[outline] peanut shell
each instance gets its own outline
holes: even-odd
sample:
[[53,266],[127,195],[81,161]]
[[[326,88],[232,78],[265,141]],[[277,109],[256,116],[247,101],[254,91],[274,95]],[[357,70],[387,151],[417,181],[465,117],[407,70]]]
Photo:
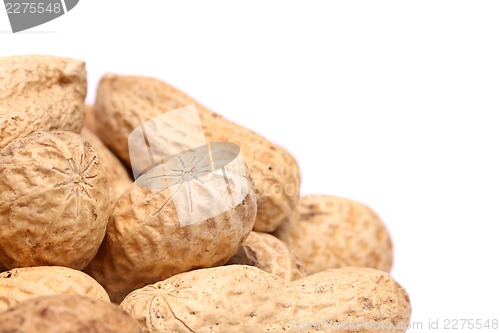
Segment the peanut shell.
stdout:
[[179,90],[159,80],[151,78],[113,75],[109,74],[103,77],[99,85],[94,112],[96,121],[96,131],[101,140],[126,163],[130,163],[130,159],[128,147],[128,136],[138,126],[148,120],[172,110],[178,109],[188,105],[196,104],[207,142],[217,142],[222,141],[233,142],[241,147],[245,160],[251,171],[251,175],[254,182],[258,205],[258,211],[254,230],[270,232],[274,230],[291,215],[298,201],[300,182],[300,172],[296,161],[288,152],[250,130],[236,124],[209,110]]
[[79,135],[73,132],[57,131],[38,133],[18,139],[0,150],[0,263],[7,268],[34,266],[64,266],[76,269],[83,269],[95,255],[104,236],[109,215],[109,199],[107,179],[95,149]]
[[[346,332],[366,333],[381,332],[401,333],[406,331],[405,326],[397,327],[409,323],[411,314],[411,305],[407,292],[390,275],[384,272],[367,268],[350,268],[334,269],[315,274],[292,282],[287,282],[273,275],[251,266],[230,265],[221,267],[197,270],[177,275],[168,279],[135,291],[128,295],[120,305],[141,323],[142,332],[160,333],[167,332],[209,332],[213,333],[252,332],[282,332],[327,330],[326,324],[339,325],[362,324]],[[324,324],[315,328],[305,326],[307,322]],[[373,325],[378,325],[381,330],[372,330]]]
[[0,333],[115,333],[137,333],[142,332],[139,324],[117,305],[106,302],[100,300],[79,295],[52,295],[32,298],[0,313]]
[[98,284],[95,280],[83,272],[64,267],[52,266],[41,266],[37,267],[16,268],[0,274],[0,312],[33,297],[63,294],[88,296],[105,301],[110,302],[109,297],[103,287]]
[[393,249],[391,239],[387,229],[382,221],[372,209],[365,205],[354,200],[326,195],[309,195],[301,197],[299,205],[292,219],[283,224],[274,234],[291,248],[301,260],[308,274],[316,273],[327,269],[353,266],[374,268],[388,272],[391,270],[393,258]]
[[301,262],[295,254],[291,251],[287,245],[272,235],[265,233],[252,231],[248,237],[235,255],[229,260],[227,264],[247,265],[256,267],[286,280],[290,281],[305,277],[306,273]]
[[21,56],[0,57],[0,148],[4,147],[16,139],[41,131],[65,130],[79,133],[83,125],[84,119],[84,102],[87,91],[87,82],[85,65],[83,61],[52,56],[32,55],[24,55]]
[[96,135],[86,128],[84,128],[81,133],[82,137],[90,143],[96,150],[106,175],[108,181],[110,201],[113,204],[118,198],[133,182],[127,170],[121,162],[102,142]]
[[[237,251],[252,229],[256,214],[256,201],[252,183],[249,177],[240,180],[247,183],[250,190],[242,202],[224,213],[195,224],[184,226],[180,224],[172,195],[177,195],[168,188],[155,190],[143,188],[136,183],[132,184],[118,200],[115,205],[110,218],[106,236],[95,259],[86,267],[86,272],[96,279],[107,291],[112,301],[119,303],[131,291],[167,278],[176,274],[198,268],[224,265]],[[219,197],[203,186],[200,190],[206,192],[204,199],[207,208]]]

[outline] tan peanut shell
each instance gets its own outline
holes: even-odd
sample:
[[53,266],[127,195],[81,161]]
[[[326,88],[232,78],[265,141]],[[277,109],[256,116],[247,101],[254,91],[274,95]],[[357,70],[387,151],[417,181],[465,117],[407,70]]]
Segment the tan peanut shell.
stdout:
[[237,125],[210,111],[190,97],[173,87],[161,81],[152,78],[110,75],[106,75],[101,80],[98,89],[95,107],[96,127],[97,132],[102,141],[123,160],[130,163],[127,139],[131,131],[145,121],[168,112],[195,103],[197,108],[207,142],[215,142],[224,141],[233,142],[241,147],[245,161],[251,170],[251,175],[254,181],[258,205],[258,213],[254,230],[270,232],[274,230],[291,215],[298,201],[300,181],[300,173],[296,161],[288,152],[253,132],[241,126]]
[[[170,188],[153,190],[140,187],[134,182],[117,201],[110,217],[106,236],[95,259],[87,266],[86,271],[105,287],[112,301],[119,303],[130,291],[167,278],[173,275],[200,267],[210,267],[225,264],[237,251],[252,229],[256,214],[256,200],[250,178],[243,178],[241,182],[247,182],[250,191],[241,203],[224,213],[195,224],[180,226],[174,202]],[[212,201],[218,200],[217,193],[212,193],[205,188],[206,193],[203,199],[206,207],[210,207]]]
[[85,105],[85,115],[84,128],[85,128],[95,134],[96,133],[95,114],[94,116],[93,106],[89,105]]
[[132,183],[132,181],[126,169],[121,162],[102,142],[96,135],[86,128],[84,128],[81,133],[82,137],[90,143],[96,150],[107,178],[108,182],[110,198],[110,202],[114,203],[118,198]]
[[62,294],[87,296],[109,302],[109,297],[103,287],[99,285],[96,281],[86,274],[80,271],[64,267],[52,266],[41,266],[37,267],[16,268],[6,272],[0,273],[0,312],[21,302],[34,297]]
[[33,298],[19,304],[0,313],[0,333],[115,333],[141,333],[141,328],[137,321],[130,316],[118,306],[111,303],[79,295],[53,295]]
[[246,265],[253,266],[275,275],[287,281],[290,281],[305,277],[306,274],[302,264],[296,255],[291,251],[287,245],[272,235],[265,233],[252,231],[248,237],[235,255],[229,260],[227,264]]
[[104,236],[109,214],[109,197],[106,177],[95,149],[78,134],[71,132],[58,131],[37,133],[17,140],[0,150],[0,226],[0,262],[7,268],[34,266],[64,266],[76,269],[83,269],[95,255]]
[[83,125],[84,119],[84,102],[87,91],[87,84],[85,63],[78,60],[50,56],[32,55],[0,57],[0,148],[4,147],[11,142],[18,138],[27,136],[40,131],[65,130],[79,133]]
[[294,251],[303,263],[307,273],[311,274],[332,268],[351,266],[368,267],[390,272],[393,259],[393,251],[391,239],[387,229],[382,221],[373,210],[365,205],[353,200],[327,195],[308,195],[302,197],[293,218],[282,225],[274,234]]
[[[329,270],[292,282],[287,282],[273,275],[251,266],[230,265],[221,267],[197,270],[177,275],[165,280],[130,293],[120,305],[141,323],[143,332],[157,333],[170,332],[224,333],[241,332],[297,332],[301,328],[306,332],[317,331],[313,329],[303,329],[306,322],[329,322],[343,324],[362,322],[388,326],[408,323],[410,321],[411,307],[408,294],[388,273],[368,268],[346,268]],[[372,333],[376,331],[360,326],[347,332]],[[404,328],[382,329],[375,332],[406,332]]]

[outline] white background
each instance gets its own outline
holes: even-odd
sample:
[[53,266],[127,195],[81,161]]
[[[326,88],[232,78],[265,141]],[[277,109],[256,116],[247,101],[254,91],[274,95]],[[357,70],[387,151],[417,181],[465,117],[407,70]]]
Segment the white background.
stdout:
[[98,80],[104,72],[156,76],[182,89],[213,110],[262,134],[290,150],[300,160],[303,176],[303,193],[328,193],[356,199],[373,207],[389,226],[395,245],[395,263],[393,274],[406,288],[412,299],[414,321],[424,322],[424,332],[429,320],[440,319],[440,328],[446,318],[500,319],[499,261],[500,183],[500,125],[500,3],[496,1],[372,1],[326,2],[212,1],[208,2],[132,1],[82,1],[75,9],[59,19],[24,33],[11,34],[6,14],[0,13],[0,55],[40,53],[74,57],[87,60],[89,84],[89,102],[93,101]]

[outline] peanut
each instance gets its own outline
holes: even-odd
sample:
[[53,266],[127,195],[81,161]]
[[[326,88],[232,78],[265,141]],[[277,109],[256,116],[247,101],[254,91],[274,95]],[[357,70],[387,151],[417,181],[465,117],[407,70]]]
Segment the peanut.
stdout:
[[0,333],[72,333],[76,332],[83,333],[141,333],[140,325],[117,305],[79,295],[52,295],[33,298],[25,301],[7,310],[0,313]]
[[183,107],[187,105],[196,104],[200,117],[207,142],[229,141],[237,144],[241,147],[245,160],[251,170],[251,176],[254,181],[258,205],[258,211],[254,230],[270,232],[274,230],[291,215],[298,201],[300,181],[300,173],[296,161],[288,152],[253,132],[241,126],[237,125],[210,111],[182,92],[163,82],[152,78],[111,75],[105,75],[99,85],[95,107],[96,129],[98,135],[104,143],[124,161],[130,163],[127,139],[132,130],[146,121],[169,111]]
[[[225,264],[237,251],[252,229],[256,213],[256,202],[250,178],[243,178],[240,182],[246,182],[250,190],[242,202],[224,213],[195,224],[181,226],[174,203],[171,199],[173,195],[168,187],[164,189],[149,189],[140,187],[137,183],[133,183],[117,201],[111,214],[106,235],[97,255],[85,270],[104,286],[113,302],[120,302],[131,291],[182,272],[202,267],[210,267]],[[199,189],[205,195],[201,198],[208,210],[219,194],[212,192],[211,188],[199,183]]]
[[311,274],[332,268],[351,266],[368,267],[390,272],[392,265],[393,253],[391,238],[384,224],[374,211],[365,205],[349,199],[325,195],[310,195],[301,197],[299,205],[293,217],[285,223],[275,232],[276,236],[290,247],[302,261],[307,272]]
[[[367,268],[350,268],[334,269],[315,274],[292,282],[287,282],[273,275],[251,266],[230,265],[221,267],[197,270],[177,275],[168,279],[135,291],[128,295],[121,304],[124,309],[140,322],[143,332],[225,332],[271,332],[296,331],[302,327],[297,323],[312,322],[328,322],[346,325],[360,323],[368,323],[390,328],[377,330],[377,332],[406,332],[405,326],[397,328],[409,322],[411,313],[411,307],[408,294],[391,276],[384,272]],[[373,333],[372,329],[361,325],[350,332]]]
[[0,57],[0,148],[4,147],[14,140],[40,131],[65,130],[79,133],[83,125],[84,119],[84,103],[87,87],[85,63],[78,60],[50,56],[30,55],[24,56]]
[[132,181],[127,170],[120,161],[100,140],[96,135],[86,128],[84,128],[81,133],[82,137],[90,143],[94,147],[101,162],[108,181],[110,202],[113,204],[118,198],[132,183]]
[[107,180],[99,159],[94,148],[79,135],[73,132],[58,131],[38,133],[18,139],[0,150],[0,226],[0,261],[6,268],[55,265],[79,269],[83,269],[95,255],[104,236],[109,215],[109,198]]
[[38,267],[17,268],[6,272],[0,273],[0,312],[21,302],[34,297],[61,294],[73,294],[91,297],[109,302],[109,297],[103,287],[99,285],[96,281],[86,274],[82,272],[65,267],[51,266],[40,266]]
[[297,279],[305,277],[306,274],[302,264],[298,258],[289,248],[286,244],[270,234],[252,231],[236,254],[231,258],[227,264],[233,264],[253,266],[280,277],[287,281],[291,281]]

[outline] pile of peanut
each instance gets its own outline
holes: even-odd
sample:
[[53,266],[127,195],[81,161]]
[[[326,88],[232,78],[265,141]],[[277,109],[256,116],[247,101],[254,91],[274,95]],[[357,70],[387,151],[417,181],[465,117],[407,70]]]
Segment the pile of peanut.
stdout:
[[[84,62],[60,57],[31,55],[0,58],[0,333],[27,332],[159,332],[311,332],[322,331],[345,332],[406,332],[405,323],[410,323],[411,307],[408,294],[389,274],[392,266],[393,251],[390,236],[383,222],[368,206],[352,200],[328,195],[300,195],[300,170],[291,154],[252,131],[228,121],[170,85],[153,78],[112,75],[103,76],[99,84],[95,104],[86,107],[87,80]],[[191,104],[196,106],[207,142],[231,142],[240,146],[247,168],[239,181],[250,190],[242,200],[223,213],[186,227],[180,224],[170,189],[143,188],[133,180],[127,139],[133,130],[150,119]],[[207,206],[217,202],[219,196],[207,194],[204,198]]]

